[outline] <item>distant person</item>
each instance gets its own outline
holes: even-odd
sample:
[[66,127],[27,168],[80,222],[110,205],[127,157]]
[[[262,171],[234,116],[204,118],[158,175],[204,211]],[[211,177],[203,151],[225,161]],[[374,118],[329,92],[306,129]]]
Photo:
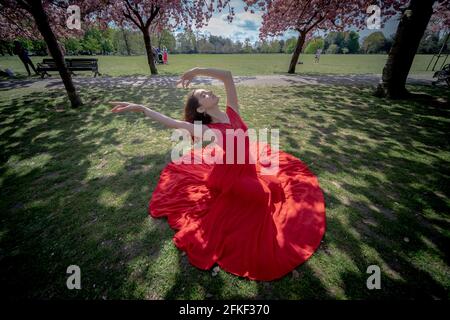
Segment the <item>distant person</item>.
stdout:
[[320,57],[322,51],[323,50],[319,48],[319,49],[316,50],[315,57],[315,61],[313,62],[318,63],[319,63]]
[[17,55],[20,59],[24,65],[28,73],[28,76],[32,76],[28,65],[30,65],[37,76],[39,74],[36,69],[30,58],[29,58],[27,49],[23,47],[21,43],[18,41],[14,41],[14,46],[13,53]]
[[158,58],[158,63],[161,63],[159,64],[163,63],[163,56],[162,51],[160,47],[157,48]]
[[155,62],[156,61],[157,63],[158,59],[158,53],[156,47],[152,47],[153,57]]
[[163,64],[167,64],[168,62],[168,52],[166,47],[163,47]]

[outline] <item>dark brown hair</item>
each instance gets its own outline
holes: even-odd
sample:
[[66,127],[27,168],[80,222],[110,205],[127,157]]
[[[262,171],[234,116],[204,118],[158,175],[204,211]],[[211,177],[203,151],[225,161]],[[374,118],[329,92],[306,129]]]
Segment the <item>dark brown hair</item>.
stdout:
[[187,100],[184,109],[184,120],[191,123],[194,123],[194,121],[202,121],[202,124],[208,124],[212,122],[212,119],[210,115],[198,112],[197,109],[200,105],[198,98],[194,96],[195,90],[194,90],[188,95]]

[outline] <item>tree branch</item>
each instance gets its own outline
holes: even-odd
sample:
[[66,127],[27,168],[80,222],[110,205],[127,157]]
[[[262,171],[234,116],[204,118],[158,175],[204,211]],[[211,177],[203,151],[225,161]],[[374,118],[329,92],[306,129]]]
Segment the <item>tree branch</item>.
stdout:
[[142,30],[142,26],[140,25],[138,21],[137,21],[129,14],[127,14],[124,10],[123,13],[124,17],[125,17],[130,20],[141,30]]
[[[299,17],[297,21],[297,24],[300,24],[300,21],[303,16],[304,13],[307,8],[309,8],[309,6],[311,2],[311,0],[309,0],[303,7],[302,11],[301,12],[298,17]],[[295,1],[291,1],[291,5],[295,3]]]
[[151,10],[151,14],[147,21],[145,25],[146,28],[148,28],[154,19],[157,15],[160,9],[160,7],[156,6],[155,10],[153,12],[154,7],[152,3]]
[[131,17],[131,14],[130,9],[133,12],[134,16],[138,19],[142,29],[143,28],[145,27],[145,24],[143,20],[141,15],[140,15],[137,7],[135,8],[133,8],[133,7],[129,1],[130,0],[125,0],[125,3],[128,9],[129,14]]
[[303,25],[307,28],[308,26],[313,20],[317,15],[319,11],[320,10],[316,10],[312,17],[306,22],[302,23],[299,23],[299,25]]
[[63,9],[67,9],[68,7],[68,5],[64,5],[62,1],[54,0],[49,1],[54,5],[58,7]]
[[32,9],[30,4],[22,0],[17,0],[17,3],[21,6],[23,6],[21,7],[29,12],[31,12]]
[[13,18],[8,16],[8,15],[1,11],[0,10],[0,15],[4,16],[6,20],[7,20],[12,24],[16,26],[22,33],[22,34],[26,36],[26,37],[33,38],[33,35],[20,25],[16,22],[17,20]]
[[324,17],[322,17],[319,19],[313,24],[308,28],[306,29],[306,33],[307,33],[321,22],[325,19],[325,15]]

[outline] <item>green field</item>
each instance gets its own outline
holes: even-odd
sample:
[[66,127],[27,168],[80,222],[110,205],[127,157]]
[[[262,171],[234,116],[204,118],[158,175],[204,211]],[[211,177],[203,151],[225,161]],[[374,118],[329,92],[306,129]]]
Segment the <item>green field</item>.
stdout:
[[[171,241],[174,234],[164,219],[151,219],[147,213],[147,206],[161,171],[170,159],[170,131],[138,114],[111,114],[108,100],[122,100],[148,104],[156,110],[181,119],[183,102],[188,90],[145,86],[125,87],[90,87],[80,84],[79,91],[86,105],[76,110],[68,108],[64,90],[50,88],[39,92],[21,88],[0,91],[0,187],[0,279],[4,296],[9,298],[148,299],[406,299],[414,298],[448,299],[450,287],[449,250],[449,190],[450,162],[448,97],[443,90],[422,86],[408,86],[412,91],[432,94],[436,100],[416,101],[391,101],[373,97],[371,88],[343,86],[238,87],[242,116],[250,127],[280,127],[280,148],[300,158],[318,177],[326,201],[327,229],[323,243],[310,260],[295,269],[299,273],[271,282],[250,281],[221,271],[216,277],[191,265]],[[286,62],[288,57],[275,55],[247,56],[242,61],[233,56],[198,56],[171,56],[171,65],[159,68],[164,72],[178,73],[195,65],[227,67],[237,74],[277,73]],[[385,56],[323,56],[321,67],[325,72],[379,72]],[[100,65],[111,75],[145,73],[144,58],[101,57]],[[381,266],[381,290],[366,289],[367,267],[374,264]],[[82,290],[66,289],[67,267],[73,264],[80,266]],[[414,66],[420,72],[428,58],[419,56]],[[211,87],[224,101],[224,87]]]
[[[159,73],[165,75],[178,75],[193,67],[211,67],[231,70],[234,75],[259,75],[286,74],[292,56],[288,54],[197,54],[190,55],[183,54],[169,55],[169,65],[158,65]],[[300,55],[300,61],[304,63],[297,65],[296,73],[305,74],[381,74],[388,55],[322,55],[319,64],[313,64],[314,55]],[[146,56],[96,56],[99,60],[99,67],[101,74],[113,76],[142,75],[149,75],[150,71],[147,63]],[[5,68],[11,68],[20,75],[26,75],[26,71],[17,56],[0,57],[0,67]],[[432,55],[416,55],[410,74],[432,74],[432,71],[425,71]],[[34,63],[42,61],[43,57],[31,57]]]

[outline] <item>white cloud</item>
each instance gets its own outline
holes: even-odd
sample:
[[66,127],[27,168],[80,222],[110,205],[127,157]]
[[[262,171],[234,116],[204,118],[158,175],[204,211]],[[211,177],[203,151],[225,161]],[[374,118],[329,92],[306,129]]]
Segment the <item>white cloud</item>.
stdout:
[[[243,11],[245,12],[237,12],[234,17],[232,23],[227,22],[227,13],[222,13],[218,15],[213,16],[209,21],[208,26],[201,28],[200,31],[205,32],[205,31],[213,35],[227,37],[231,38],[233,40],[238,40],[243,41],[247,38],[249,38],[253,41],[257,40],[259,35],[259,28],[261,25],[262,19],[260,14],[253,14]],[[257,28],[251,29],[253,25]]]
[[[202,33],[206,32],[212,35],[230,38],[234,41],[238,40],[244,42],[246,38],[250,38],[251,43],[252,42],[259,40],[259,29],[262,23],[262,11],[257,11],[253,13],[243,10],[243,2],[240,0],[232,0],[230,5],[235,8],[235,15],[231,24],[227,21],[228,10],[223,10],[220,13],[216,12],[209,21],[208,25],[198,30]],[[296,32],[286,32],[284,36],[276,38],[283,38],[285,39],[292,36],[297,36]],[[177,33],[183,31],[181,30],[174,32]]]

